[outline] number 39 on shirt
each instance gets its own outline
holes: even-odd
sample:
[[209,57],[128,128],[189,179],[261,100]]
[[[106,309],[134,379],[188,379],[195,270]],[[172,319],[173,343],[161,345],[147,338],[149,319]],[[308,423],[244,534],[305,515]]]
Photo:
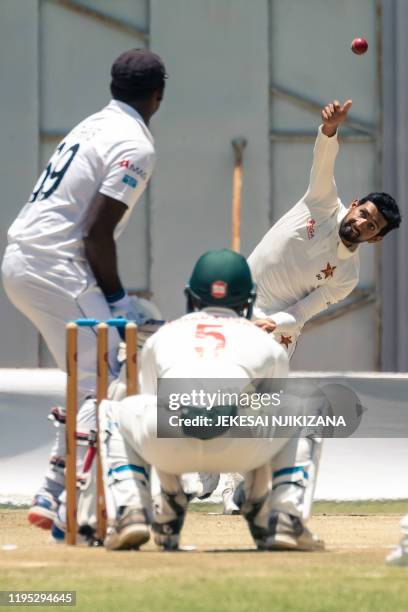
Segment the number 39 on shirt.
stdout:
[[44,171],[41,175],[31,195],[29,202],[31,203],[37,200],[43,200],[51,196],[58,187],[77,153],[80,146],[79,144],[75,144],[68,148],[65,148],[67,143],[63,142],[58,147],[53,155]]

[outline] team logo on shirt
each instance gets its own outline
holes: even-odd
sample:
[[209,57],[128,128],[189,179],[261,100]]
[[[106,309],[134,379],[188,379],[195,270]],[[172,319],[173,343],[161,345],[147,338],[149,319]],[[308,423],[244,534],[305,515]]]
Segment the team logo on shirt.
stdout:
[[220,280],[212,283],[211,288],[211,296],[217,299],[221,299],[225,297],[227,295],[228,291],[228,284],[225,282]]
[[334,272],[337,267],[338,266],[332,266],[328,261],[326,267],[327,268],[325,268],[319,271],[324,274],[324,279],[323,278],[322,274],[316,274],[316,277],[318,280],[325,280],[333,277]]
[[138,183],[138,182],[135,178],[127,174],[123,176],[122,182],[126,184],[130,187],[135,189]]
[[292,338],[291,336],[286,336],[283,334],[281,334],[280,340],[280,344],[283,344],[286,348],[287,350],[289,347],[289,345],[293,343]]
[[309,240],[311,240],[314,236],[315,232],[315,228],[316,222],[313,218],[311,218],[307,221],[306,225],[307,235]]

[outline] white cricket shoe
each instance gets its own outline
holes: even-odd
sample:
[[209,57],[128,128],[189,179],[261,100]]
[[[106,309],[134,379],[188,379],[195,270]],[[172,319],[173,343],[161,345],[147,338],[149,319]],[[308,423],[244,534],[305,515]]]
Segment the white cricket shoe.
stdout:
[[150,536],[150,529],[147,517],[147,513],[142,509],[129,506],[121,508],[120,513],[113,525],[108,526],[106,537],[104,541],[104,545],[107,550],[126,550],[137,549],[149,540]]
[[240,510],[234,500],[234,489],[230,488],[226,488],[222,493],[223,505],[223,515],[236,515],[240,514]]
[[220,474],[216,473],[198,472],[199,482],[199,489],[197,493],[197,497],[201,500],[205,500],[211,496],[217,488],[220,478]]
[[407,567],[408,565],[408,539],[406,536],[397,547],[387,556],[385,560],[386,564],[390,566],[394,566]]
[[401,519],[400,525],[403,536],[401,540],[399,545],[386,557],[385,561],[387,565],[394,566],[402,566],[400,567],[408,566],[408,513]]
[[287,513],[275,511],[270,507],[270,497],[266,496],[256,502],[246,501],[243,487],[239,485],[234,495],[234,500],[248,524],[252,536],[258,549],[266,551],[280,550],[317,551],[324,550],[324,542],[307,528],[298,517]]
[[317,535],[312,533],[302,522],[299,518],[293,515],[280,512],[272,512],[269,515],[267,534],[257,542],[258,548],[264,550],[293,550],[309,552],[324,550],[325,546],[323,541]]

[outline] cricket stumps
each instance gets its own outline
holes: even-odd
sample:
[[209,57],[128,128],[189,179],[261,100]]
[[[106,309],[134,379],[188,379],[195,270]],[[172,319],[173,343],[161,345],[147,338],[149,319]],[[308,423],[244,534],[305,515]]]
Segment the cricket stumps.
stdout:
[[[109,384],[108,345],[108,333],[109,327],[119,327],[125,329],[127,382],[127,395],[133,395],[138,392],[137,369],[137,325],[124,319],[111,319],[103,322],[93,319],[79,319],[66,325],[66,364],[67,376],[66,399],[66,505],[67,511],[66,544],[71,545],[76,545],[77,527],[77,479],[76,426],[78,402],[78,330],[82,327],[92,327],[96,329],[97,339],[96,357],[97,373],[96,395],[97,403],[97,411],[101,401],[107,397]],[[102,470],[99,448],[99,436],[97,431],[96,439],[97,501],[96,515],[97,519],[96,538],[102,542],[106,533],[106,514]]]

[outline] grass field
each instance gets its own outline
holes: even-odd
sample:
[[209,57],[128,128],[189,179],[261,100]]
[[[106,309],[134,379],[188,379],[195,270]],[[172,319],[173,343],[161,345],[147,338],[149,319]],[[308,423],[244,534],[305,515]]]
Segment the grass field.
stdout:
[[[76,610],[115,611],[240,611],[268,610],[291,612],[380,612],[408,610],[408,569],[385,567],[383,558],[399,538],[399,519],[408,506],[408,502],[366,503],[315,503],[315,514],[309,526],[325,539],[327,551],[318,553],[255,553],[245,522],[238,516],[231,517],[214,514],[218,508],[208,504],[194,505],[188,516],[184,532],[183,544],[194,544],[198,548],[194,552],[160,553],[149,543],[139,552],[109,553],[102,549],[48,545],[48,533],[29,527],[25,519],[26,510],[6,508],[0,509],[0,590],[74,590],[78,593]],[[10,551],[1,548],[9,544],[17,546]]]

